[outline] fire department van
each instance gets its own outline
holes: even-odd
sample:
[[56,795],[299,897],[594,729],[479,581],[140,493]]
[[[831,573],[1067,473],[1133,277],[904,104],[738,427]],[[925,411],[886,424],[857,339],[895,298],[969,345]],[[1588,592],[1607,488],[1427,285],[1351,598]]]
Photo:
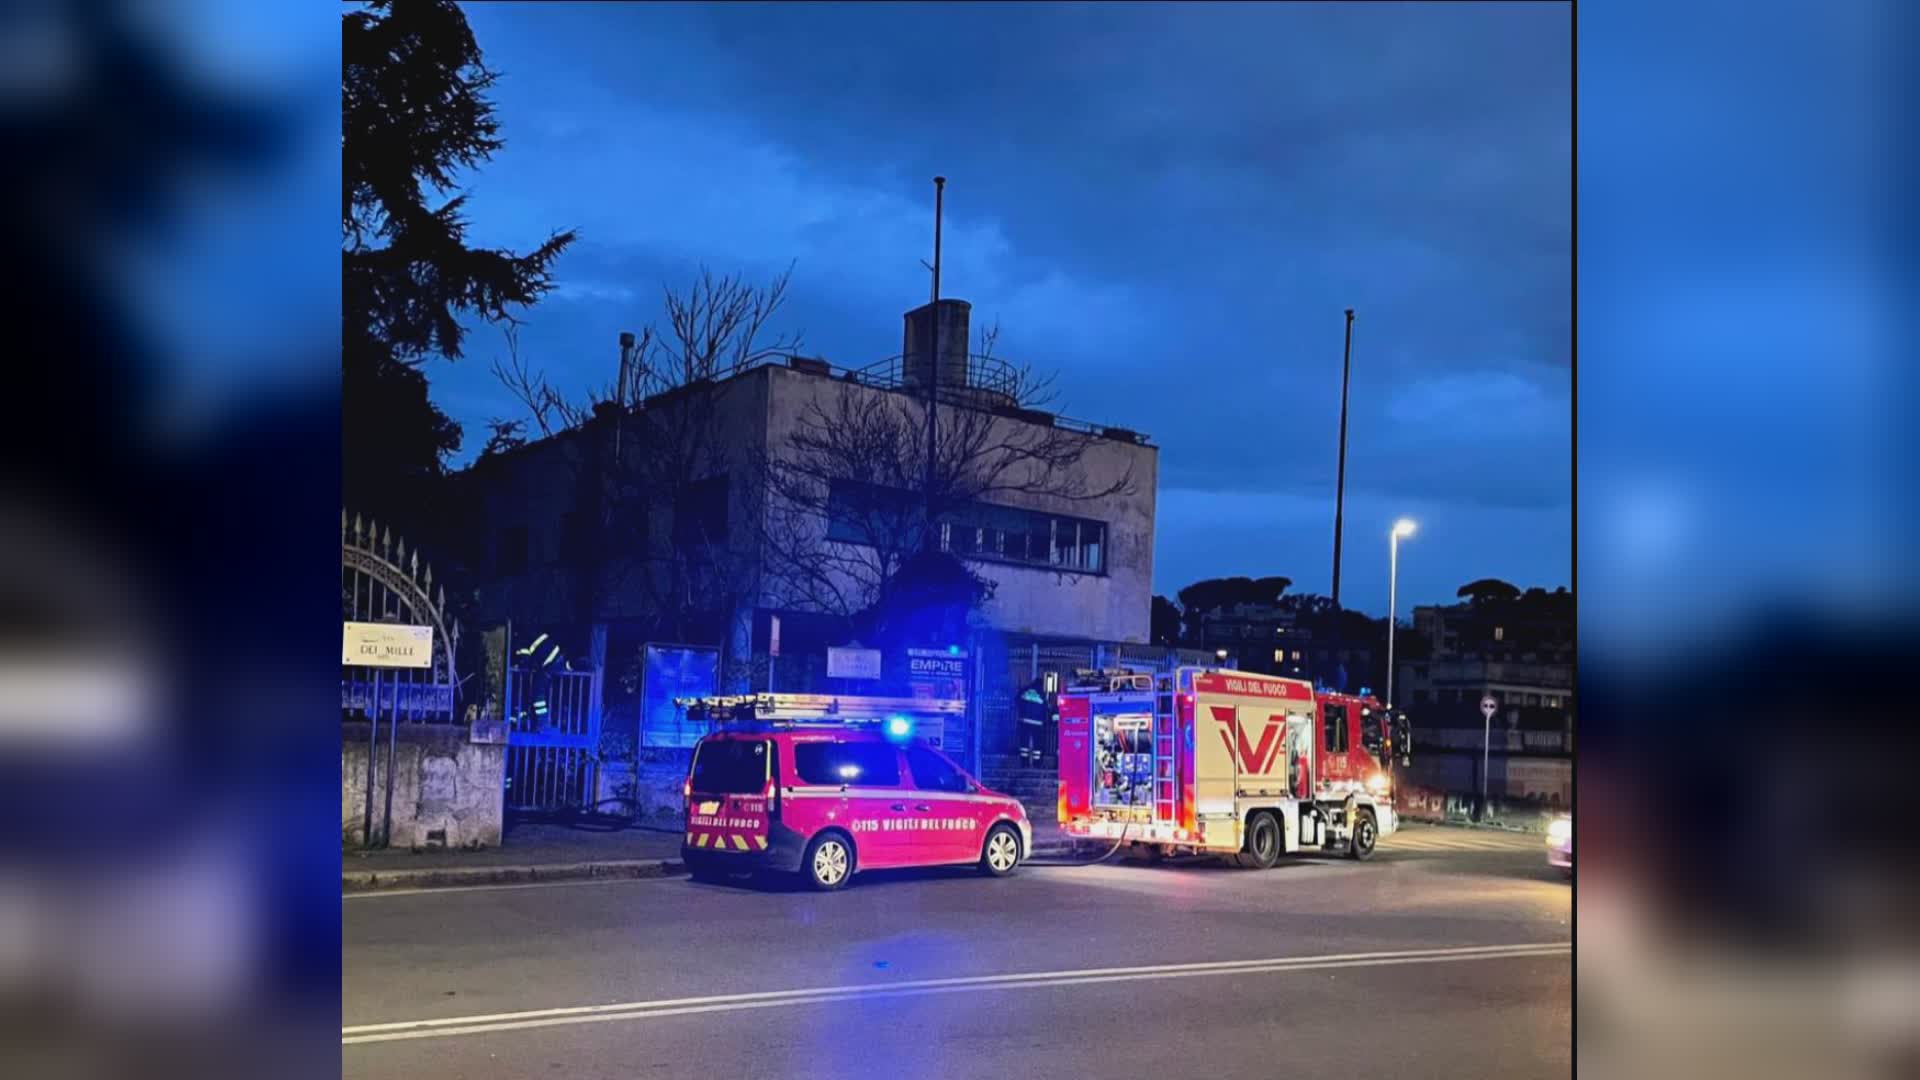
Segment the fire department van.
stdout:
[[1391,718],[1375,698],[1316,693],[1305,681],[1229,670],[1182,667],[1162,676],[1131,672],[1090,672],[1059,698],[1059,819],[1067,835],[1129,844],[1149,856],[1181,852],[1223,854],[1248,867],[1269,868],[1286,852],[1332,852],[1367,860],[1380,839],[1398,829],[1391,799],[1393,761],[1408,762],[1408,734],[1404,714]]
[[960,702],[774,694],[745,698],[685,699],[681,706],[703,711],[720,726],[697,743],[686,784],[686,831],[681,855],[696,880],[755,870],[798,872],[816,889],[838,890],[859,870],[973,864],[994,878],[1010,874],[1031,848],[1031,827],[1018,800],[984,788],[937,747],[943,717],[960,712]]

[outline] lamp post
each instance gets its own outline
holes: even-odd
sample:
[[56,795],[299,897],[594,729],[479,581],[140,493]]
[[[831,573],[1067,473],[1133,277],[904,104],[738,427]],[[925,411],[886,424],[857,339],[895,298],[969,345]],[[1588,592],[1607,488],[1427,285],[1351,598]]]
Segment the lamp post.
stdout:
[[1396,634],[1398,545],[1401,538],[1410,536],[1416,531],[1416,524],[1410,519],[1402,518],[1395,523],[1390,534],[1390,574],[1389,631],[1387,649],[1386,705],[1390,716],[1394,705],[1393,691],[1394,679],[1394,646]]

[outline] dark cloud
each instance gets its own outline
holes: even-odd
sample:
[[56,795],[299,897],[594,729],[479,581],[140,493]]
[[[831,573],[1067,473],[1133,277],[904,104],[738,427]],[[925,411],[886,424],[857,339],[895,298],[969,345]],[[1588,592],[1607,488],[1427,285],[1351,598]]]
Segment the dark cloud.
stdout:
[[[925,298],[932,175],[948,175],[947,289],[1002,323],[1001,352],[1058,372],[1066,412],[1151,432],[1162,449],[1162,487],[1291,500],[1331,497],[1343,308],[1357,308],[1349,492],[1460,511],[1460,535],[1424,535],[1429,558],[1465,569],[1491,545],[1471,509],[1554,515],[1570,504],[1571,27],[1564,5],[768,5],[472,6],[480,43],[507,74],[497,93],[510,147],[479,176],[474,220],[491,241],[524,244],[550,227],[579,225],[585,238],[559,269],[564,292],[537,311],[523,339],[580,384],[605,380],[615,334],[657,314],[659,285],[700,263],[761,274],[798,259],[790,321],[820,354],[853,366],[900,351],[900,312]],[[1162,524],[1162,591],[1214,570],[1186,523]],[[436,378],[455,415],[471,422],[493,410],[482,364]],[[1514,551],[1514,566],[1472,569],[1555,585],[1569,578],[1565,543]]]

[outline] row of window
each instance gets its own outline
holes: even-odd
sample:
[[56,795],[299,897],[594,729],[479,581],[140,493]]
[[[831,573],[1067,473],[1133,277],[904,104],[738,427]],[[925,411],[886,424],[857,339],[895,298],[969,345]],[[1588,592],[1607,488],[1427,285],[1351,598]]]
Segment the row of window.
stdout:
[[[1449,704],[1478,703],[1482,692],[1458,689],[1433,691],[1421,689],[1413,692],[1414,704]],[[1507,706],[1518,706],[1560,708],[1565,707],[1565,698],[1559,695],[1534,693],[1508,693],[1501,696],[1502,703]]]
[[[690,484],[676,501],[673,516],[673,542],[682,548],[693,549],[726,541],[729,525],[729,478],[724,474]],[[545,563],[566,565],[588,561],[601,530],[581,511],[568,511],[562,515],[556,544],[543,554]],[[494,572],[501,577],[525,574],[535,558],[529,526],[521,524],[502,527],[494,536]],[[636,499],[635,505],[618,507],[605,539],[620,550],[644,550],[649,537],[648,516]]]
[[[1106,524],[1088,519],[988,504],[973,504],[939,524],[940,549],[961,556],[1093,573],[1105,573]],[[911,493],[852,481],[834,481],[830,487],[828,540],[869,545],[905,535],[919,512]]]
[[[1106,525],[1096,520],[977,503],[940,524],[940,549],[961,556],[1090,573],[1105,573]],[[918,511],[910,493],[855,482],[835,481],[830,490],[828,540],[868,545],[906,535]],[[729,477],[722,475],[691,485],[678,501],[673,516],[673,543],[684,548],[720,543],[728,536]],[[494,571],[503,576],[525,574],[534,558],[528,526],[511,524],[495,535]],[[586,560],[595,531],[579,512],[563,514],[557,549],[546,553],[548,562],[569,563]],[[623,529],[612,541],[630,551],[646,543],[646,514],[621,514]]]

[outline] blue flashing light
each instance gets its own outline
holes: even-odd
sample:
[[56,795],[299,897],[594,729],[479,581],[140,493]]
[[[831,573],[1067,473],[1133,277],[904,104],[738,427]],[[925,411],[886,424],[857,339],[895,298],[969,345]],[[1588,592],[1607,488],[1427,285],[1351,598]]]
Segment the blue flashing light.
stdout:
[[885,723],[885,733],[888,738],[894,740],[903,740],[911,736],[913,728],[911,719],[901,715],[894,715],[888,717]]
[[961,651],[960,647],[956,644],[950,644],[947,648],[948,655],[953,656],[958,656]]

